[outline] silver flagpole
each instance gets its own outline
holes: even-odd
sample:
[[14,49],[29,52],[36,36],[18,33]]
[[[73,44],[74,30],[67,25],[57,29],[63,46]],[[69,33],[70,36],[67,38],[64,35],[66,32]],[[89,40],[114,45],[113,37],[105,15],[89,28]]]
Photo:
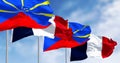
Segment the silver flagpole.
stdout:
[[67,55],[68,57],[67,52],[67,48],[65,48],[65,63],[68,63],[67,60],[68,62]]
[[6,63],[8,63],[8,29],[6,32]]
[[38,37],[38,63],[41,61],[39,61],[40,59],[39,55],[40,53],[39,54],[40,50],[39,52],[40,48],[39,47],[40,43],[39,45],[40,39],[39,35]]

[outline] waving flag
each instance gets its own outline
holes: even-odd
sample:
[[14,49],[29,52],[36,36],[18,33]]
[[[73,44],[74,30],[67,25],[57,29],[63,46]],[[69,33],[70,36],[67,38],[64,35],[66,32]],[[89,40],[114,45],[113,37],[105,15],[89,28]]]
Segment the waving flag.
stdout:
[[50,38],[54,38],[54,36],[56,25],[54,21],[56,17],[57,18],[58,17],[53,16],[50,20],[49,18],[49,22],[53,23],[48,27],[43,29],[41,29],[27,28],[23,27],[15,28],[13,31],[13,36],[12,34],[13,38],[12,36],[12,42],[14,42],[21,39],[26,37],[29,36],[33,35],[36,36],[46,36]]
[[[56,26],[54,36],[54,38],[45,37],[44,42],[44,51],[55,49],[64,47],[66,48],[70,48],[84,44],[88,39],[89,41],[89,38],[91,30],[89,26],[83,25],[76,23],[74,23],[70,22],[68,27],[68,23],[67,20],[65,20],[62,18],[58,16],[55,16],[54,21]],[[13,36],[13,42],[17,41],[18,40],[31,35],[34,35],[35,33],[32,29],[28,28],[29,29],[21,28],[20,29],[18,28],[16,29],[14,29]],[[38,32],[36,33],[40,33],[42,32]],[[50,28],[48,31],[49,33]]]
[[110,39],[106,37],[102,36],[102,38],[100,38],[92,34],[91,33],[90,39],[87,43],[81,46],[76,47],[71,49],[71,61],[77,61],[85,59],[89,57],[94,57],[107,58],[108,57],[113,53],[114,49],[117,44],[116,42],[111,39]]
[[47,21],[53,16],[53,12],[50,6],[49,5],[49,1],[47,0],[30,0],[32,1],[26,0],[0,0],[0,31],[6,30],[18,27],[22,27],[35,28],[45,28],[49,26],[50,24],[51,23]]
[[[70,22],[69,25],[69,27],[66,26],[61,26],[57,25],[55,26],[59,28],[56,28],[55,37],[56,38],[52,39],[47,37],[45,37],[44,42],[44,51],[45,51],[61,48],[70,48],[75,47],[81,45],[82,45],[89,40],[89,38],[91,31],[90,27],[86,25],[82,25],[78,23],[76,23]],[[63,30],[60,29],[61,27],[62,29]],[[64,27],[64,29],[62,28]]]
[[[34,36],[45,36],[50,38],[54,38],[54,34],[55,34],[55,29],[58,29],[61,30],[67,27],[67,24],[69,23],[62,18],[62,17],[59,17],[59,16],[53,16],[51,19],[49,19],[49,22],[53,23],[48,27],[44,29],[33,29],[33,28],[25,28],[25,27],[19,27],[19,28],[16,28],[13,30],[13,37],[12,37],[12,42],[14,42],[28,36],[34,35]],[[62,26],[60,27],[60,26]],[[62,27],[62,28],[61,28]],[[59,34],[60,34],[60,33]]]

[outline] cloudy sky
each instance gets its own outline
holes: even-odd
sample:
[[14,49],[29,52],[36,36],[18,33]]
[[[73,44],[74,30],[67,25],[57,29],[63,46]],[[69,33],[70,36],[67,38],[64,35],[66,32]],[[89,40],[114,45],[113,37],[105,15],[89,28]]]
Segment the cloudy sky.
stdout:
[[[119,39],[120,31],[120,0],[50,0],[51,4],[51,6],[53,9],[54,10],[54,14],[57,15],[61,16],[66,19],[67,19],[72,22],[76,22],[84,24],[90,25],[92,29],[92,33],[96,35],[103,36],[111,37],[112,38],[116,41],[119,43],[114,51],[114,52],[110,57],[106,59],[94,58],[89,58],[85,60],[81,61],[70,62],[73,63],[114,63],[118,63],[120,62],[119,58],[120,58],[120,38]],[[14,43],[9,42],[9,63],[37,63],[37,45],[38,37],[35,37],[31,36],[26,38],[25,38]],[[65,63],[65,49],[60,49],[56,50],[47,52],[40,52],[40,63]],[[0,63],[5,63],[5,51],[6,37],[6,31],[2,31],[4,32],[0,32]],[[42,47],[43,37],[40,37],[40,41],[41,43],[40,50],[42,50]],[[11,31],[9,31],[9,40],[11,40]],[[70,63],[69,61],[68,63]]]

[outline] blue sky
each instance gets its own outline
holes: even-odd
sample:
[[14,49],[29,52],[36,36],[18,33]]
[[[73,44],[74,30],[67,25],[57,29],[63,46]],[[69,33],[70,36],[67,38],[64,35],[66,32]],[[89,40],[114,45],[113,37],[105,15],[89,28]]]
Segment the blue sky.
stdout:
[[[94,58],[89,58],[85,60],[81,61],[73,62],[70,63],[114,63],[118,63],[120,62],[119,58],[120,58],[120,39],[119,37],[120,33],[120,28],[119,30],[120,24],[120,17],[119,19],[120,13],[120,0],[50,0],[51,4],[52,9],[53,8],[55,16],[56,15],[58,15],[64,17],[64,18],[70,20],[68,21],[76,22],[84,24],[86,24],[90,25],[92,29],[92,33],[97,35],[110,37],[117,41],[118,43],[118,44],[113,54],[108,58],[103,60],[104,59]],[[38,37],[35,37],[31,36],[26,38],[25,38],[14,43],[9,42],[9,63],[37,63],[37,43]],[[65,57],[64,50],[66,49],[57,49],[59,50],[50,51],[45,53],[41,52],[40,53],[40,63],[65,63],[65,60],[64,55]],[[6,31],[2,31],[4,32],[0,32],[0,63],[5,63],[5,45]],[[9,31],[9,40],[11,40],[11,31]],[[41,38],[41,44],[43,41],[43,37],[39,37]],[[40,47],[41,51],[42,49],[42,44]]]

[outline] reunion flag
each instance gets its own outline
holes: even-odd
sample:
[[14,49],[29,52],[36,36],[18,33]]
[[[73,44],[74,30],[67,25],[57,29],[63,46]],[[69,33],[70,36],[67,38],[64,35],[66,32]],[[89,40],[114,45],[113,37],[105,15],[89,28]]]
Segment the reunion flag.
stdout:
[[56,49],[61,48],[70,48],[75,47],[81,45],[82,45],[89,40],[89,38],[91,31],[90,27],[86,25],[82,25],[78,23],[70,22],[69,23],[69,27],[67,27],[61,30],[62,29],[59,29],[63,27],[58,25],[56,25],[56,27],[58,26],[58,28],[56,28],[55,35],[55,38],[53,39],[46,37],[45,36],[44,43],[44,51]]
[[113,52],[115,47],[117,44],[116,42],[111,39],[108,38],[103,36],[104,37],[100,38],[92,34],[91,33],[90,40],[88,42],[81,46],[76,47],[71,49],[71,55],[70,60],[73,61],[77,61],[85,59],[89,57],[95,57],[106,58],[110,56]]
[[50,4],[48,0],[30,0],[32,1],[26,0],[0,0],[0,31],[2,31],[18,27],[22,27],[35,28],[42,28],[40,29],[48,27],[50,24],[51,23],[47,21],[53,16],[53,12],[50,6],[48,5]]

